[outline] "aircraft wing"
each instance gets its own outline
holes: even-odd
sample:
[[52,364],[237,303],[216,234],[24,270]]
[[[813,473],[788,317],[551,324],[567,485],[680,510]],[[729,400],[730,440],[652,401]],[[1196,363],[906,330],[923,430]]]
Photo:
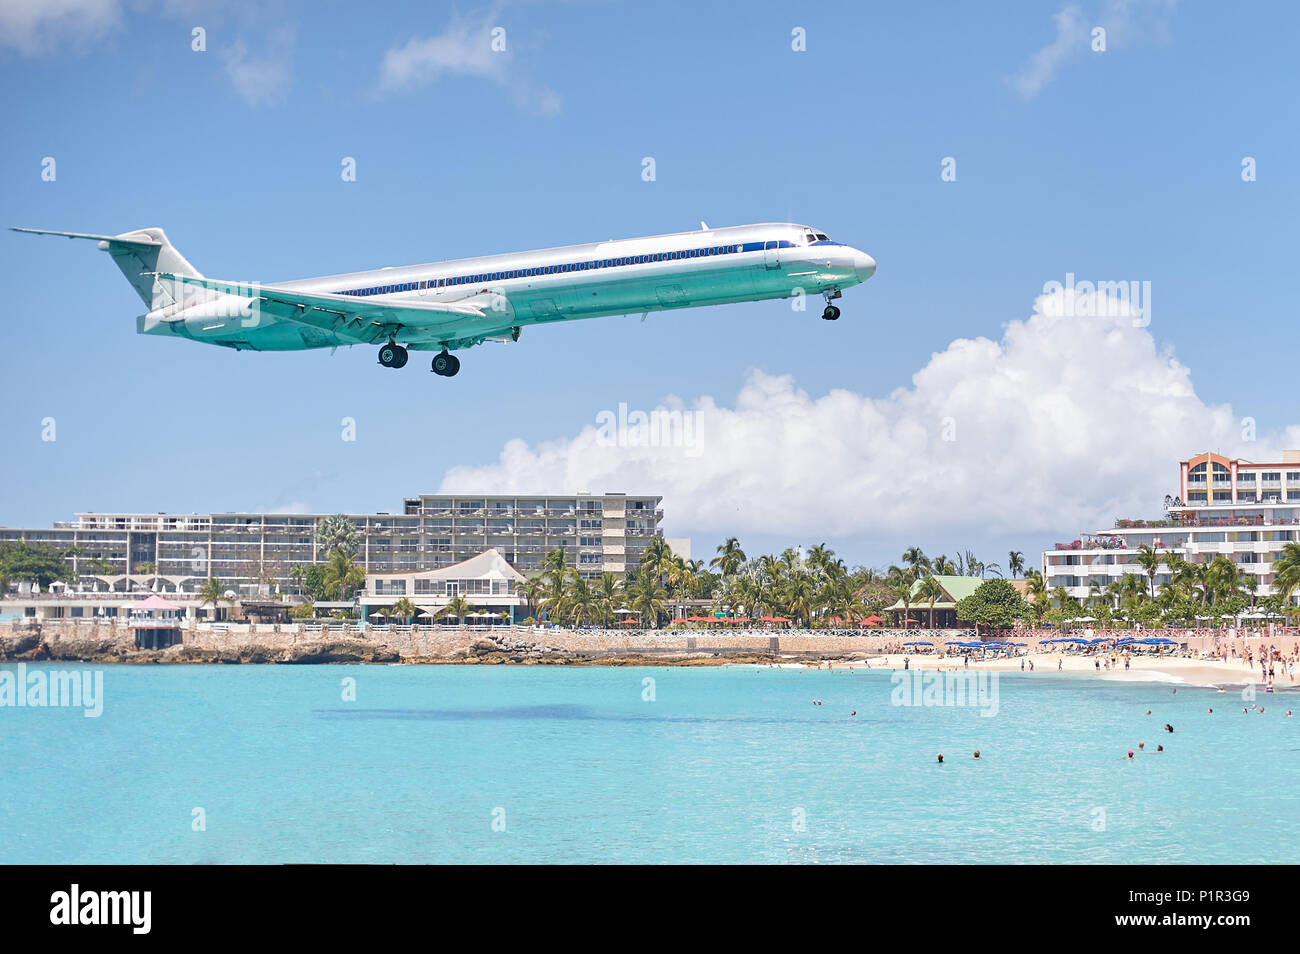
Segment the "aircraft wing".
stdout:
[[499,293],[486,291],[455,301],[410,301],[396,302],[314,292],[304,292],[276,286],[229,282],[197,277],[159,273],[160,278],[222,294],[257,300],[259,309],[278,319],[319,329],[358,341],[377,342],[395,335],[404,339],[457,338],[508,327],[513,320],[513,311],[507,298]]

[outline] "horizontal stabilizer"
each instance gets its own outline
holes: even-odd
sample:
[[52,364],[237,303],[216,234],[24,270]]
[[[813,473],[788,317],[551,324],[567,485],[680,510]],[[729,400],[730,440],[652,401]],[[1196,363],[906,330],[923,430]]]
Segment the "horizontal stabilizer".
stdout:
[[161,246],[163,243],[152,238],[145,233],[139,233],[139,238],[129,233],[125,236],[118,236],[51,230],[47,230],[18,227],[11,227],[12,231],[34,234],[50,235],[110,242],[126,245]]

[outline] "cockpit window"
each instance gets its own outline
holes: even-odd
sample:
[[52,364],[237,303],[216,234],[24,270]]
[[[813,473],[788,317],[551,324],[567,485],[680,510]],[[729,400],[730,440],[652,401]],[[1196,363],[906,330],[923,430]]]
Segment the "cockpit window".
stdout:
[[816,240],[821,241],[829,241],[828,235],[821,233],[815,233],[816,237]]

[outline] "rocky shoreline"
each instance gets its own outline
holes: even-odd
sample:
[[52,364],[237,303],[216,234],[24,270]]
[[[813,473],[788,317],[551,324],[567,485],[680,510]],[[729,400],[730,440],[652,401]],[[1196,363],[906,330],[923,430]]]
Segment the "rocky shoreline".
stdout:
[[[440,653],[404,654],[385,644],[361,639],[327,637],[278,645],[261,642],[231,642],[229,646],[207,647],[180,644],[164,649],[137,649],[123,636],[72,636],[33,629],[11,635],[0,635],[0,662],[70,662],[100,664],[193,664],[197,665],[316,664],[502,665],[645,666],[701,666],[744,663],[772,663],[788,658],[777,653],[718,649],[645,652],[613,650],[580,651],[509,636],[474,636]],[[860,654],[829,654],[849,659]]]

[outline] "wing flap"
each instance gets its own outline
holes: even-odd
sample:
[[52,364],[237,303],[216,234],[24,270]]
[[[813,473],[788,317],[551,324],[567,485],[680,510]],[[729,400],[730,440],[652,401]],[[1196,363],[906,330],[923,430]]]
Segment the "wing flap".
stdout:
[[497,299],[494,294],[481,294],[458,301],[414,302],[371,301],[350,296],[300,291],[281,287],[233,282],[161,273],[160,277],[220,294],[258,299],[259,307],[279,319],[316,328],[360,341],[378,341],[404,329],[423,335],[444,332],[458,336],[468,331],[467,323],[485,318]]

